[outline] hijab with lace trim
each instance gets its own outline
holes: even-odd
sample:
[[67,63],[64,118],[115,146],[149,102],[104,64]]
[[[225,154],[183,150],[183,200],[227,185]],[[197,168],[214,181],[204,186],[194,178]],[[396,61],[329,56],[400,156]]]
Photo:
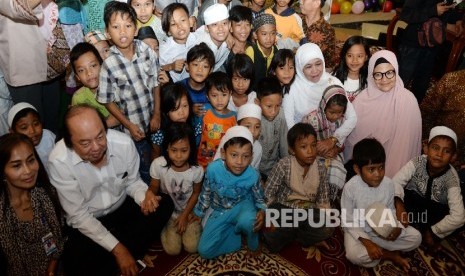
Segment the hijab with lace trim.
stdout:
[[[313,43],[306,43],[298,48],[295,59],[295,64],[297,76],[291,87],[288,95],[286,95],[283,101],[283,106],[288,126],[290,128],[296,123],[302,121],[303,116],[318,108],[321,99],[324,91],[329,85],[338,85],[342,86],[341,82],[330,74],[325,71],[325,62],[324,57],[319,46]],[[316,82],[312,82],[307,79],[303,71],[305,65],[315,59],[321,59],[323,71],[320,79]]]

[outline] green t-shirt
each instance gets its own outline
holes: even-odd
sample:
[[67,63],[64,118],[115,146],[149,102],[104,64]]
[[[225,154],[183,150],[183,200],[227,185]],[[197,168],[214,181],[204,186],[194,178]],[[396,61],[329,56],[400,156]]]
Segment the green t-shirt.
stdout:
[[107,110],[105,106],[96,101],[96,94],[93,93],[89,88],[85,87],[81,87],[78,91],[75,92],[72,98],[72,100],[71,105],[86,104],[95,108],[107,119],[110,114],[108,110]]

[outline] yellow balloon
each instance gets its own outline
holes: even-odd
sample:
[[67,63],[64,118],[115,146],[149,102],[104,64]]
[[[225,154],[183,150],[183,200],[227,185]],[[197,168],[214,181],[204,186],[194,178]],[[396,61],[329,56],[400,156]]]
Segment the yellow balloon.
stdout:
[[349,14],[351,12],[352,8],[352,3],[348,1],[344,1],[341,5],[340,10],[341,14]]

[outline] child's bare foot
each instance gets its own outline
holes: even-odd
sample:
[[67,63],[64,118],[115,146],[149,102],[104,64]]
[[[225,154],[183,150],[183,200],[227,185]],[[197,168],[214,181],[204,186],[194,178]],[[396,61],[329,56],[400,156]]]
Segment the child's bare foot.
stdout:
[[384,250],[383,253],[383,258],[386,259],[390,260],[395,264],[399,266],[403,269],[404,272],[408,272],[410,268],[410,265],[407,259],[402,257],[399,251],[390,251]]

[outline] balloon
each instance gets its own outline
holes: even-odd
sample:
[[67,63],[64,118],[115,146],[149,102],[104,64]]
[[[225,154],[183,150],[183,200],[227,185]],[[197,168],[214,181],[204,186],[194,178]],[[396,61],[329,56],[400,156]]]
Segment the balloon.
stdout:
[[333,2],[331,6],[331,14],[336,14],[340,13],[340,5],[335,2]]
[[339,6],[341,6],[343,2],[348,1],[346,0],[335,0],[335,3],[339,4]]
[[378,0],[379,5],[381,8],[386,0]]
[[343,14],[349,14],[351,12],[352,8],[352,4],[348,1],[344,1],[341,6],[340,8],[340,12]]
[[393,2],[392,2],[388,0],[386,0],[383,6],[383,12],[390,12],[393,8]]
[[365,7],[364,3],[362,1],[358,0],[359,1],[355,1],[352,6],[352,13],[357,14],[359,14],[363,12]]
[[366,10],[371,10],[373,6],[371,0],[364,0],[365,11]]
[[373,9],[377,7],[378,3],[378,0],[371,0],[372,6]]

